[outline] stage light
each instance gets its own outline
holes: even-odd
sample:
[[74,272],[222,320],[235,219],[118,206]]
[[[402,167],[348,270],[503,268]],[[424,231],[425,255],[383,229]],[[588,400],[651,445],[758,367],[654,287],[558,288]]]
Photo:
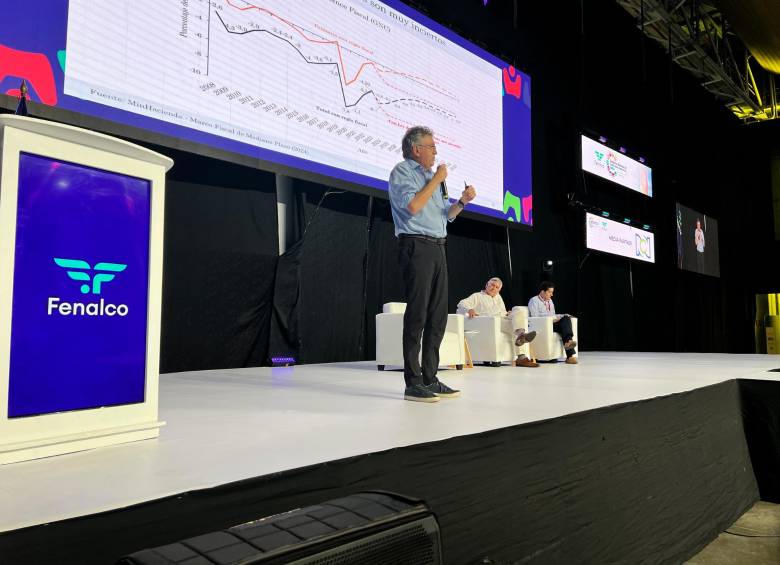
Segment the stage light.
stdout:
[[602,143],[606,143],[608,141],[606,137],[602,136],[599,136],[598,139],[598,141]]
[[273,366],[288,366],[293,365],[297,362],[295,358],[291,356],[271,356],[271,362]]
[[631,223],[631,219],[629,218],[624,218],[623,221],[624,224],[629,224]]
[[626,148],[621,146],[620,148],[619,146],[619,150],[620,152],[625,154],[626,152]]
[[554,264],[553,260],[552,260],[546,259],[548,260],[543,260],[542,263],[541,267],[543,272],[552,272],[553,270]]
[[640,156],[639,158],[639,162],[644,164],[646,162],[645,158]]
[[651,228],[652,227],[648,224],[643,224],[643,229],[646,230],[650,230]]
[[610,217],[610,213],[605,211],[602,211],[601,214],[603,217],[608,218]]

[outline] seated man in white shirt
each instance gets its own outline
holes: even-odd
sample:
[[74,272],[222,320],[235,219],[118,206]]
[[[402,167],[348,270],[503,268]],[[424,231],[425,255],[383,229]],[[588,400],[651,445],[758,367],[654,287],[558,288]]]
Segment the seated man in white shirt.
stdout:
[[517,357],[515,365],[525,367],[538,367],[539,364],[529,359],[523,354],[519,352],[519,348],[536,337],[536,332],[526,332],[525,323],[525,316],[520,316],[516,307],[511,311],[507,311],[502,298],[499,294],[503,284],[500,278],[494,277],[487,281],[484,290],[474,293],[457,304],[457,313],[465,315],[470,318],[478,316],[501,316],[501,329],[503,333],[510,334],[514,339]]
[[556,314],[552,297],[554,293],[555,285],[549,281],[543,281],[540,285],[538,295],[531,298],[528,303],[529,315],[532,317],[554,317],[553,330],[561,336],[566,354],[566,364],[578,364],[575,348],[577,343],[573,338],[573,333],[570,314]]

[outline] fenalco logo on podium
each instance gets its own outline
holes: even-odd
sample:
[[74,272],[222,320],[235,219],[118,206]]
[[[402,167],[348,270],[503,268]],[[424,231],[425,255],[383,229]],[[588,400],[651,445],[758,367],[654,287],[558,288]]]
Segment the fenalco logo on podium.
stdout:
[[149,272],[151,185],[148,180],[38,155],[20,154],[14,269],[9,388],[9,418],[142,402],[145,398]]
[[[91,267],[89,263],[83,260],[60,258],[54,257],[54,261],[58,266],[63,268],[70,279],[85,283],[79,287],[82,294],[102,295],[103,284],[115,280],[116,274],[125,271],[127,264],[100,262]],[[56,314],[63,316],[126,316],[130,310],[126,304],[119,304],[107,303],[102,296],[98,302],[66,302],[57,297],[48,297],[47,314],[50,316]]]

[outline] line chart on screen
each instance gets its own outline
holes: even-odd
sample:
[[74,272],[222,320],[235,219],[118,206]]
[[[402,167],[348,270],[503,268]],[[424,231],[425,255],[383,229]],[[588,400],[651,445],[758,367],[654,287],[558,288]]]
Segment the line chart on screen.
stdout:
[[477,204],[500,209],[504,194],[501,69],[381,3],[358,0],[312,0],[302,4],[275,0],[182,0],[175,2],[140,0],[104,3],[70,0],[68,19],[66,94],[259,147],[382,180],[400,159],[400,140],[406,128],[420,123],[434,129],[440,162],[448,163],[451,186],[463,186],[463,180],[480,188]]

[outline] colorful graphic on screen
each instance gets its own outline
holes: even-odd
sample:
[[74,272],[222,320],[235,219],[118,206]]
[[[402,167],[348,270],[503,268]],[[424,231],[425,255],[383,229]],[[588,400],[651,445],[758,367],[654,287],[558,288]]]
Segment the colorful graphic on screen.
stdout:
[[586,244],[587,248],[628,258],[653,263],[655,262],[655,256],[654,233],[643,230],[590,213],[585,213],[586,233]]
[[645,195],[652,197],[653,193],[652,180],[652,169],[620,152],[587,137],[582,134],[581,139],[582,169],[593,174]]
[[145,380],[150,208],[150,185],[148,181],[39,156],[22,153],[20,157],[16,240],[15,249],[9,387],[9,418],[141,402],[144,398]]
[[676,241],[678,268],[716,277],[720,277],[718,235],[717,220],[683,206],[679,202],[676,206]]
[[0,24],[0,91],[15,95],[22,77],[29,82],[32,99],[69,110],[254,157],[266,161],[385,191],[390,170],[401,159],[400,139],[410,125],[426,125],[435,131],[439,160],[449,165],[448,185],[461,187],[464,181],[477,187],[478,196],[468,211],[527,225],[532,225],[531,154],[531,78],[398,1],[330,0],[291,2],[280,0],[223,0],[176,2],[153,0],[119,0],[111,2],[44,0],[36,4],[36,18],[29,17],[29,6],[18,3],[7,6]]

